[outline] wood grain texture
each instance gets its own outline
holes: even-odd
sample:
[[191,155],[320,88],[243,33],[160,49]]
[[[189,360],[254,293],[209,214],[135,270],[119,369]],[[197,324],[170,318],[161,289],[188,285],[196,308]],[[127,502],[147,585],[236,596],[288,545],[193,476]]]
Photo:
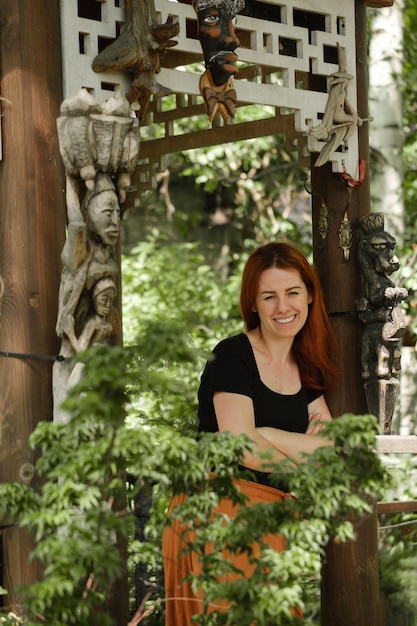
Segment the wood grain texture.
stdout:
[[[0,350],[37,355],[55,355],[59,349],[55,329],[61,265],[60,257],[65,235],[65,204],[63,173],[57,139],[56,122],[62,97],[59,16],[59,1],[55,0],[46,3],[42,0],[0,0],[1,96],[6,99],[2,119],[3,141],[3,160],[0,164],[0,276],[3,288],[0,300]],[[39,421],[52,419],[51,361],[0,357],[1,392],[0,397],[0,481],[37,482],[36,476],[32,479],[35,457],[28,449],[28,438]],[[32,542],[30,536],[21,530],[9,529],[3,535],[4,585],[11,591],[16,584],[31,582],[39,577],[39,568],[27,561]]]
[[[369,172],[366,171],[362,184],[350,192],[340,178],[331,172],[327,165],[312,170],[313,212],[314,259],[317,264],[325,292],[329,312],[348,312],[356,309],[355,302],[361,295],[361,281],[357,259],[357,241],[354,232],[360,218],[370,212]],[[322,574],[322,607],[321,626],[380,626],[382,622],[379,593],[378,568],[377,519],[375,508],[373,513],[353,521],[357,539],[343,544],[332,541],[328,543]],[[328,398],[333,416],[349,413],[363,414],[368,413],[361,375],[361,345],[362,325],[355,315],[341,315],[331,317],[343,352],[343,380],[339,389]],[[367,97],[366,10],[366,0],[356,0],[356,52],[357,60],[356,75],[358,98],[357,109],[360,117],[367,117],[368,108]],[[339,229],[346,210],[347,210],[353,233],[349,260],[344,259],[339,243]],[[325,242],[320,238],[318,222],[321,197],[329,209],[330,231]],[[360,159],[369,160],[369,142],[367,125],[363,125],[358,131]]]

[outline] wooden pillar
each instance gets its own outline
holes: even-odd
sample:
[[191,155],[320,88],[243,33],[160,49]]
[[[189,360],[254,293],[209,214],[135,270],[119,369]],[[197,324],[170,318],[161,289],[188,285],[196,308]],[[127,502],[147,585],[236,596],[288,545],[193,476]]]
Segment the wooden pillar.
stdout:
[[[59,346],[55,331],[61,264],[60,257],[65,235],[65,203],[63,173],[57,140],[56,122],[62,97],[59,10],[59,0],[0,0],[0,18],[1,22],[0,55],[3,159],[0,163],[0,351],[43,356],[57,354]],[[51,361],[38,358],[10,358],[0,355],[0,480],[4,482],[15,481],[34,484],[37,480],[33,476],[34,456],[27,448],[29,436],[39,421],[52,419]],[[10,528],[1,533],[3,560],[3,583],[11,595],[4,602],[13,601],[12,590],[17,584],[38,581],[40,573],[36,565],[27,560],[33,542],[26,531]]]
[[377,626],[383,626],[379,594],[378,577],[378,561],[377,514],[375,508],[373,513],[353,522],[357,538],[356,540],[338,544],[331,543],[327,548],[322,570],[321,626]]
[[[312,174],[312,184],[314,260],[319,272],[336,333],[343,352],[343,381],[340,388],[327,399],[334,417],[347,412],[362,414],[368,413],[361,375],[361,344],[362,324],[351,312],[355,310],[356,302],[361,296],[361,281],[359,267],[356,260],[357,250],[356,230],[359,218],[370,213],[369,166],[361,185],[350,192],[337,174],[332,174],[330,164],[315,169],[313,157]],[[381,626],[379,602],[377,556],[377,518],[375,513],[355,522],[357,540],[346,544],[329,543],[323,568],[322,589],[322,626]],[[356,76],[358,96],[357,110],[362,119],[368,115],[367,94],[366,0],[356,0],[356,43],[357,59]],[[353,233],[349,259],[345,259],[339,243],[339,232],[346,210]],[[319,220],[321,197],[328,208],[330,230],[325,241],[319,231]],[[361,160],[369,161],[368,125],[364,124],[359,130],[359,151]],[[356,45],[353,41],[346,45]]]

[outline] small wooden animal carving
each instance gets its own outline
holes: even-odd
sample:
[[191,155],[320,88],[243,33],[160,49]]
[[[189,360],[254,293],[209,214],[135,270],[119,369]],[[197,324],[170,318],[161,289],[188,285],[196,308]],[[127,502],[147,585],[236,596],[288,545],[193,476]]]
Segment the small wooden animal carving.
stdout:
[[365,325],[362,337],[362,378],[364,379],[369,411],[377,416],[386,433],[390,432],[394,404],[398,391],[401,368],[401,354],[399,344],[405,331],[406,325],[401,303],[408,295],[407,289],[396,287],[389,277],[399,269],[399,261],[394,251],[396,242],[394,238],[384,230],[384,216],[379,213],[372,213],[359,221],[362,237],[358,247],[358,259],[363,280],[364,297],[357,304],[360,319]]

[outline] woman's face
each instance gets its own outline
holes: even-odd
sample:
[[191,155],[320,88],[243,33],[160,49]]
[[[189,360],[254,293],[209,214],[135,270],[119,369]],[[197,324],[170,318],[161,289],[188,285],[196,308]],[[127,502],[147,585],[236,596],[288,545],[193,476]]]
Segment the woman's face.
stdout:
[[309,310],[308,306],[312,301],[312,297],[309,293],[306,286],[297,270],[283,269],[274,267],[263,271],[260,276],[254,310],[258,312],[262,334],[279,338],[294,338],[303,327],[307,319]]

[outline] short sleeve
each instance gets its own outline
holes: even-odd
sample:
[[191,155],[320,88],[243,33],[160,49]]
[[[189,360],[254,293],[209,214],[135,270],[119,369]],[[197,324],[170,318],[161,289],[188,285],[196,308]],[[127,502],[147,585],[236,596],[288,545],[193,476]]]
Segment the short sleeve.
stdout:
[[251,359],[250,345],[245,335],[241,334],[224,340],[217,345],[213,351],[212,357],[207,363],[203,372],[198,393],[200,430],[216,432],[218,428],[213,403],[214,394],[221,391],[240,394],[253,398],[254,390],[254,374]]
[[251,370],[249,358],[240,342],[224,340],[213,350],[213,357],[206,365],[208,390],[211,394],[220,391],[242,394],[251,397],[253,394],[253,373]]
[[322,395],[323,395],[323,390],[316,389],[310,388],[305,388],[306,392],[307,399],[307,403],[309,404],[315,400]]

